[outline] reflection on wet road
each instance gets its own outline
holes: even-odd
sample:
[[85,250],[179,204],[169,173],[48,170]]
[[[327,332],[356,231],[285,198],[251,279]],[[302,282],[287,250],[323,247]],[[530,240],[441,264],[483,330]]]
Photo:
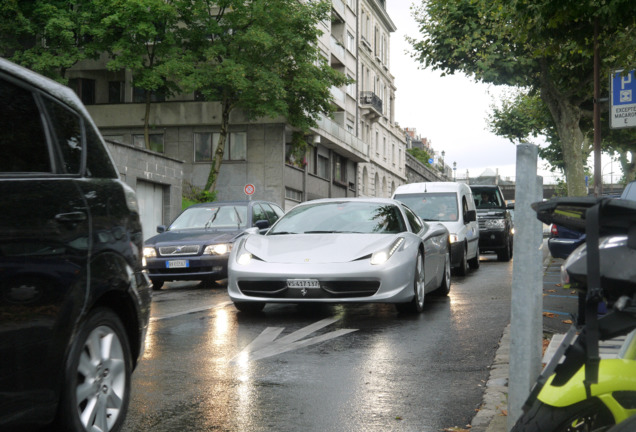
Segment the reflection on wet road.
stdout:
[[124,431],[434,431],[469,424],[481,402],[484,384],[503,329],[508,322],[512,263],[500,263],[483,256],[481,268],[462,278],[455,276],[449,297],[427,297],[424,314],[418,316],[398,314],[392,305],[353,305],[317,306],[267,305],[263,313],[251,316],[237,312],[228,299],[223,284],[210,287],[195,283],[167,284],[153,298],[153,315],[145,355],[134,374],[132,400]]

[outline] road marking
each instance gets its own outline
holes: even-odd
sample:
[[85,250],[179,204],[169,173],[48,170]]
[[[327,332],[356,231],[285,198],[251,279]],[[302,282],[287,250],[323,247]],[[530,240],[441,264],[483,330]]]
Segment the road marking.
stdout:
[[198,308],[191,309],[174,313],[153,317],[150,318],[150,322],[153,322],[172,318],[184,315],[216,309],[224,308],[229,305],[234,304],[230,301],[226,301],[215,305]]
[[301,339],[325,327],[338,321],[338,318],[327,318],[312,324],[283,337],[277,340],[276,339],[282,332],[285,329],[281,327],[268,327],[238,354],[230,360],[230,363],[235,364],[250,360],[257,360],[326,341],[359,330],[357,329],[341,329],[317,336],[302,340]]

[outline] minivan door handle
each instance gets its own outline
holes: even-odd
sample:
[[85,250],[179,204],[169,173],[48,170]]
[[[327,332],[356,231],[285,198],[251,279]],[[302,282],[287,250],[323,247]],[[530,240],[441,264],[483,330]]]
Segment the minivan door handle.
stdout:
[[82,212],[71,212],[69,213],[62,213],[55,215],[55,221],[62,223],[76,223],[80,222],[85,221],[87,217],[86,213]]

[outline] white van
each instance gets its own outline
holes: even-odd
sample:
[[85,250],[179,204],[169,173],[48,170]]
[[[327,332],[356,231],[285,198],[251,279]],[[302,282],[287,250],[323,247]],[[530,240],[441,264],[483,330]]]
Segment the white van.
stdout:
[[423,183],[413,183],[399,186],[393,194],[393,198],[403,202],[425,221],[434,221],[439,222],[446,226],[450,233],[451,251],[451,265],[456,273],[463,276],[467,273],[469,267],[473,269],[479,268],[479,228],[476,217],[476,210],[471,188],[464,183],[446,182],[425,182]]

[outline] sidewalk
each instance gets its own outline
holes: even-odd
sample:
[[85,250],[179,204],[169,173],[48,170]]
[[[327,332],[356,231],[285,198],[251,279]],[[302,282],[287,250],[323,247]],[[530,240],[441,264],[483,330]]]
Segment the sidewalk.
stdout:
[[[507,432],[507,404],[510,350],[510,324],[504,330],[493,362],[491,366],[490,375],[486,385],[482,406],[471,422],[471,432]],[[543,327],[545,336],[551,336],[549,345],[546,349],[542,360],[544,364],[550,360],[571,324],[571,314],[576,313],[578,302],[578,296],[566,290],[561,289],[559,280],[555,278],[563,261],[549,257],[544,263],[544,296]],[[600,358],[608,358],[615,357],[625,337],[606,341],[600,341]]]
[[[578,297],[576,293],[562,288],[560,282],[560,270],[563,260],[553,258],[549,256],[544,262],[543,285],[543,327],[544,337],[550,337],[550,341],[543,358],[543,364],[550,360],[562,339],[565,333],[572,324],[572,314],[576,313],[578,304]],[[481,407],[471,422],[471,432],[507,432],[508,394],[508,377],[510,358],[510,324],[504,330],[493,362],[490,368],[490,376],[487,382]],[[601,351],[604,356],[611,356],[616,355],[620,341],[613,341],[602,345]]]

